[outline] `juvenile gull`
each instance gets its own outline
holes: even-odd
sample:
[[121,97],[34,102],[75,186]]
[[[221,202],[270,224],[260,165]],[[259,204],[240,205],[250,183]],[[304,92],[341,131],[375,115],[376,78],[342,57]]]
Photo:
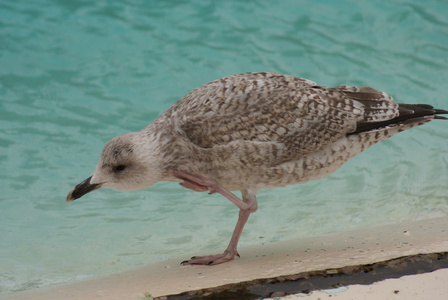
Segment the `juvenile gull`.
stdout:
[[[278,187],[320,178],[335,171],[351,158],[376,143],[386,139],[397,133],[426,123],[434,119],[448,119],[437,114],[448,114],[447,110],[439,110],[425,104],[398,104],[386,93],[367,87],[353,87],[347,86],[325,87],[305,79],[273,73],[246,73],[222,78],[198,87],[176,103],[143,130],[122,135],[114,138],[105,145],[93,175],[74,187],[67,196],[68,203],[98,188],[109,188],[121,190],[144,189],[159,181],[178,181],[183,187],[200,192],[220,193],[239,208],[239,217],[228,247],[222,254],[193,257],[181,264],[214,265],[229,261],[238,256],[237,245],[244,226],[250,214],[257,210],[256,195],[259,189]],[[229,191],[241,190],[242,200]]]

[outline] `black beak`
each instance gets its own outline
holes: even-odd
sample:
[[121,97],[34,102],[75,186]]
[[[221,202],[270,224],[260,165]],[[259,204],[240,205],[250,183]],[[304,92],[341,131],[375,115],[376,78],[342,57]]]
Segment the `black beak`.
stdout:
[[101,184],[91,184],[90,181],[92,177],[92,176],[77,185],[71,190],[67,196],[66,200],[66,204],[77,199],[88,193],[97,189],[101,187]]

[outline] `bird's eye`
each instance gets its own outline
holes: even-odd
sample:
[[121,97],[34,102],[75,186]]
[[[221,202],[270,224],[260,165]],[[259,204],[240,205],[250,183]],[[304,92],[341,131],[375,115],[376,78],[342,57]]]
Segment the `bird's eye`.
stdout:
[[122,171],[127,167],[124,165],[116,165],[118,166],[114,166],[113,169],[114,172],[118,172]]

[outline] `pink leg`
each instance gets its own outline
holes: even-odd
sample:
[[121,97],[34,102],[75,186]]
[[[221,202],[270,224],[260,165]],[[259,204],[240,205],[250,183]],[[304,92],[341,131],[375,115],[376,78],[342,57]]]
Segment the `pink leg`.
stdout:
[[176,171],[172,173],[178,178],[184,180],[181,186],[197,191],[205,191],[209,190],[212,193],[220,193],[240,208],[239,217],[229,244],[226,250],[222,254],[203,256],[197,256],[193,257],[189,260],[184,261],[180,264],[187,265],[185,264],[198,265],[214,265],[226,262],[232,260],[235,256],[239,256],[237,249],[237,245],[243,229],[251,213],[256,211],[257,207],[257,201],[256,203],[255,193],[249,193],[247,190],[242,192],[243,197],[243,201],[242,201],[232,193],[222,187],[215,181],[211,179],[183,172]]
[[253,205],[254,205],[250,199],[245,200],[243,194],[243,201],[242,201],[232,193],[218,184],[215,180],[201,176],[195,175],[180,171],[173,171],[173,175],[178,178],[183,180],[182,186],[192,190],[201,192],[206,191],[210,191],[211,194],[218,193],[224,196],[242,210],[251,210],[253,213],[256,209],[256,200],[254,195],[255,209],[253,209]]

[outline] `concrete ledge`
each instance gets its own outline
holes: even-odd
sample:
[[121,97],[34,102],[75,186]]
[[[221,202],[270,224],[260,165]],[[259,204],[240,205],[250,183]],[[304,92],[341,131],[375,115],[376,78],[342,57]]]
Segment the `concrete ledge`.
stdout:
[[164,261],[116,274],[22,292],[4,295],[6,299],[121,299],[142,299],[146,292],[155,297],[214,287],[243,281],[287,275],[316,270],[321,270],[373,263],[399,257],[424,253],[443,252],[448,251],[448,217],[388,225],[316,237],[281,242],[259,246],[249,246],[238,249],[242,258],[225,264],[210,267],[204,266],[180,266],[179,264],[185,257]]

